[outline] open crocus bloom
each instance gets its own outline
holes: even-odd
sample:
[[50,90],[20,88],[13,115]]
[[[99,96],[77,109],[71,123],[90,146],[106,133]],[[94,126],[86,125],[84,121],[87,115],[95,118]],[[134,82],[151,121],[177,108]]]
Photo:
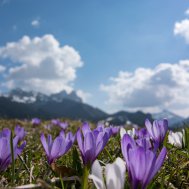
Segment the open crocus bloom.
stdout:
[[107,164],[105,168],[105,173],[106,183],[105,185],[104,180],[102,168],[100,165],[99,161],[97,160],[93,163],[92,168],[91,175],[89,175],[89,178],[92,179],[97,189],[124,189],[125,175],[126,168],[125,163],[121,158],[117,158],[114,163],[110,164]]
[[153,126],[148,119],[146,119],[145,123],[147,130],[149,134],[152,138],[152,139],[160,144],[162,142],[163,142],[164,139],[168,129],[168,121],[165,119],[161,120],[157,120],[153,121]]
[[175,133],[171,131],[170,130],[168,137],[168,142],[173,145],[177,147],[178,147],[182,148],[183,140],[183,133],[181,132],[175,132]]
[[59,133],[61,134],[59,135],[63,137],[65,141],[70,141],[71,140],[73,144],[75,141],[76,135],[72,135],[74,134],[72,132],[68,132],[66,135],[65,132],[63,130]]
[[[9,129],[5,128],[0,133],[0,172],[5,170],[12,161],[11,152],[10,142],[11,132]],[[14,159],[16,159],[18,155],[20,155],[26,145],[26,141],[21,142],[23,143],[18,147],[18,143],[20,139],[19,136],[16,135],[13,139],[13,143]]]
[[[126,133],[122,139],[121,144],[122,153],[126,162],[127,167],[132,188],[133,189],[138,189],[136,188],[140,187],[143,189],[145,189],[162,165],[164,161],[167,151],[165,147],[164,146],[158,156],[157,155],[156,151],[153,151],[149,149],[142,144],[138,145],[132,137],[131,137],[127,134]],[[145,140],[145,139],[146,138],[142,139]]]
[[65,136],[65,134],[61,133],[60,134],[60,135],[56,137],[54,141],[52,140],[52,136],[48,134],[47,141],[43,133],[41,135],[41,141],[46,153],[49,165],[50,164],[54,162],[54,161],[66,153],[71,147],[74,141],[74,138],[71,137],[71,134],[68,135],[70,136]]
[[103,129],[102,130],[100,129],[98,130],[96,129],[92,131],[89,126],[88,123],[84,123],[82,127],[82,129],[78,129],[77,134],[77,138],[78,146],[80,150],[84,165],[86,165],[90,167],[97,157],[99,153],[103,150],[109,139],[109,132]]

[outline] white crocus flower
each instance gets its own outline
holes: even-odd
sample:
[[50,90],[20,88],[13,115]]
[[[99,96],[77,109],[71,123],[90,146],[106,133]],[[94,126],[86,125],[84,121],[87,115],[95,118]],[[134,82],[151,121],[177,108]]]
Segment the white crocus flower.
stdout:
[[136,131],[135,133],[135,128],[132,128],[132,130],[127,130],[127,131],[122,127],[121,126],[120,132],[121,140],[126,133],[132,137],[133,138],[134,138]]
[[123,189],[124,187],[125,177],[126,167],[125,163],[121,158],[117,158],[114,163],[111,164],[107,164],[105,167],[105,172],[106,186],[104,182],[103,172],[102,168],[98,160],[95,161],[92,166],[92,170],[90,175],[89,176],[90,179],[92,179],[97,189]]
[[175,132],[175,133],[171,131],[170,130],[168,137],[168,142],[173,145],[177,147],[183,148],[182,147],[183,137],[183,133],[181,132]]

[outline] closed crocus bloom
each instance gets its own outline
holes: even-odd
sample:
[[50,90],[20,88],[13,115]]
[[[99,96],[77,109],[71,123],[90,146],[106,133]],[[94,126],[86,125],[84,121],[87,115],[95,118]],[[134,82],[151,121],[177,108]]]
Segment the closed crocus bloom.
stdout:
[[52,119],[51,122],[53,125],[58,125],[60,122],[60,120],[58,119]]
[[121,140],[126,133],[126,130],[122,127],[120,129],[120,134]]
[[109,138],[109,134],[105,131],[94,130],[92,131],[87,123],[85,123],[84,125],[83,123],[82,129],[78,129],[77,134],[77,140],[79,149],[80,149],[84,165],[90,167],[95,160],[98,155],[103,149],[107,143]]
[[121,128],[117,126],[117,127],[110,126],[111,130],[113,136],[115,136],[119,133],[120,129]]
[[43,133],[42,133],[40,138],[43,146],[45,150],[47,157],[49,165],[50,164],[52,164],[55,160],[59,158],[67,152],[71,147],[73,143],[72,139],[68,137],[63,137],[62,134],[56,137],[54,141],[52,140],[52,136],[50,135],[49,134],[46,141],[46,139]]
[[163,142],[164,139],[168,129],[168,121],[165,119],[161,120],[157,120],[153,121],[153,126],[148,119],[146,119],[145,123],[147,130],[149,134],[152,138],[152,139],[160,144],[162,142]]
[[127,130],[127,131],[122,127],[121,127],[120,131],[120,135],[122,139],[124,135],[127,134],[129,134],[133,139],[135,136],[136,132],[135,128],[132,128],[132,130]]
[[126,168],[125,163],[121,158],[117,158],[114,163],[111,164],[107,164],[105,168],[105,175],[106,185],[104,182],[103,171],[98,160],[97,160],[93,163],[92,168],[91,175],[89,175],[89,178],[92,179],[97,189],[122,189],[124,188],[125,178],[125,174]]
[[166,156],[167,151],[165,147],[164,146],[158,156],[157,156],[156,152],[153,151],[138,145],[135,142],[129,135],[124,135],[123,140],[122,138],[121,145],[122,153],[126,162],[127,167],[129,175],[130,182],[132,187],[132,189],[135,189],[140,188],[145,189],[162,165]]
[[[0,172],[5,170],[9,165],[12,161],[11,152],[10,142],[11,132],[9,129],[3,129],[0,133]],[[26,145],[26,141],[23,141],[21,145],[19,147],[18,144],[19,140],[19,136],[15,136],[13,139],[13,143],[14,159],[16,159],[18,155],[20,155]]]
[[33,118],[31,122],[32,122],[33,125],[37,125],[41,124],[41,120],[38,118]]
[[168,137],[168,142],[173,145],[177,147],[182,148],[183,140],[183,133],[181,132],[174,132],[170,131]]
[[16,134],[19,138],[19,140],[21,140],[25,137],[26,133],[23,127],[21,127],[18,125],[17,125],[14,130],[15,136]]
[[66,122],[61,122],[57,125],[62,129],[64,130],[68,127],[68,123]]

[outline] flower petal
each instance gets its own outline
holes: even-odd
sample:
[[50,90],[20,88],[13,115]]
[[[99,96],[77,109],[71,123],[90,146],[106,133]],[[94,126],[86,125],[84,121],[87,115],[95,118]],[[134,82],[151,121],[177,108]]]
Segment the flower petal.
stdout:
[[60,152],[62,144],[63,144],[63,140],[62,137],[58,137],[60,136],[56,137],[54,141],[52,146],[51,153],[50,155],[53,160],[59,157],[60,156]]
[[93,132],[90,132],[86,133],[84,140],[84,153],[85,155],[84,164],[93,163],[94,159],[95,161],[96,156],[95,151],[96,153],[96,145],[93,134],[91,133]]
[[45,151],[48,157],[50,155],[49,148],[45,137],[43,133],[42,132],[40,139],[44,149],[45,149]]
[[155,175],[158,171],[162,165],[165,159],[167,152],[166,148],[164,147],[163,147],[157,159],[156,160],[153,170],[148,179],[149,182]]
[[106,180],[106,184],[108,189],[123,189],[125,180],[125,175],[126,167],[124,162],[121,158],[117,158],[115,162],[112,164],[107,164],[105,170]]
[[81,133],[81,129],[79,128],[76,135],[77,139],[78,146],[83,156],[84,152],[83,145],[83,141]]
[[105,189],[104,180],[102,173],[102,166],[101,168],[100,164],[98,160],[95,160],[92,166],[91,171],[91,175],[89,175],[89,178],[92,179],[97,189]]
[[122,126],[120,130],[120,134],[121,140],[126,133],[126,131]]

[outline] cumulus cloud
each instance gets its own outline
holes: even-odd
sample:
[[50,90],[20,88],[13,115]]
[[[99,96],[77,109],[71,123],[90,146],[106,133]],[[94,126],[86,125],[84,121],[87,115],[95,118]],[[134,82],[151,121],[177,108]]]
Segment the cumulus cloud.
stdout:
[[[175,35],[179,35],[183,37],[184,37],[184,38],[188,44],[189,42],[189,19],[187,18],[180,21],[175,23],[174,28],[174,33]],[[186,14],[188,17],[189,13],[189,10],[188,8],[185,12],[185,16]]]
[[83,65],[83,63],[79,54],[73,47],[66,45],[62,47],[53,35],[43,35],[45,36],[31,38],[27,36],[22,37],[19,41],[6,43],[8,44],[0,48],[0,59],[8,59],[12,61],[13,66],[7,70],[6,80],[3,85],[10,89],[12,88],[19,87],[26,90],[32,90],[41,92],[49,94],[59,92],[62,90],[69,92],[73,90],[73,83],[76,78],[76,70]]
[[40,23],[39,19],[36,19],[32,21],[31,24],[33,27],[39,27],[40,25]]
[[85,92],[82,90],[77,90],[76,93],[83,101],[83,102],[87,102],[88,100],[89,98],[90,100],[91,94],[92,93]]
[[189,114],[188,112],[189,103],[188,99],[189,93],[189,60],[183,60],[176,64],[164,63],[157,65],[154,69],[142,68],[138,68],[133,72],[119,72],[118,76],[110,79],[110,83],[106,85],[102,84],[101,86],[101,90],[107,93],[109,97],[107,103],[113,106],[123,107],[135,110],[138,109],[156,111],[164,108],[173,110],[178,113],[182,111]]
[[174,33],[175,35],[179,35],[185,38],[186,42],[189,43],[189,19],[185,19],[179,22],[176,22],[174,28]]

